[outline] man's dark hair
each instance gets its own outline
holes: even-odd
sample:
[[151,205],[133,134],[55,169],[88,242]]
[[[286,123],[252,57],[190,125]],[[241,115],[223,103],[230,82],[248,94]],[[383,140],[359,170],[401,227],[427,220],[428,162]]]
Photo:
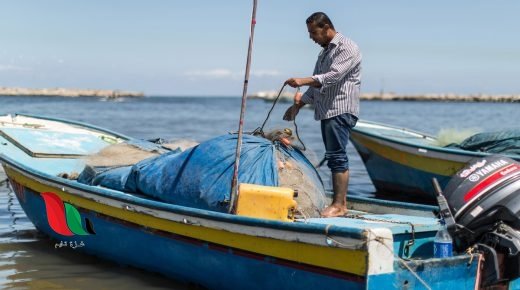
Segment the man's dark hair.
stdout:
[[318,27],[322,28],[326,25],[324,24],[328,24],[330,28],[335,29],[330,19],[325,13],[321,12],[315,12],[307,18],[306,23],[307,24],[315,23]]

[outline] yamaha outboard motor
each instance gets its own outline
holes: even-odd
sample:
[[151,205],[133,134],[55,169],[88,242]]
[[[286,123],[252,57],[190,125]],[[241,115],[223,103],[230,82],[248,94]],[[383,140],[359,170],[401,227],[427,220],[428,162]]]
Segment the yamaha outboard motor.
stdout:
[[441,215],[444,219],[450,233],[454,239],[455,250],[463,251],[473,246],[485,256],[482,287],[514,279],[520,276],[520,163],[508,158],[497,155],[487,157],[472,160],[462,169],[455,174],[446,187],[443,195],[435,178],[433,182],[437,192]]

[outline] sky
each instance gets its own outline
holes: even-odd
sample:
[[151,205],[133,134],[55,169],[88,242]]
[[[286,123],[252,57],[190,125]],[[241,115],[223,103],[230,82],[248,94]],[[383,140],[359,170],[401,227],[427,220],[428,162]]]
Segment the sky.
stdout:
[[[94,0],[84,1],[54,0],[40,1],[0,1],[0,87],[114,89],[143,92],[149,96],[240,96],[242,92],[253,1],[243,0],[216,1],[206,0],[155,0],[145,1],[123,0]],[[513,0],[493,1],[465,0],[412,1],[280,0],[258,0],[257,20],[248,92],[278,90],[287,78],[311,76],[320,47],[309,39],[304,19],[314,12],[321,11],[328,14],[337,30],[355,41],[363,53],[362,92],[391,92],[407,94],[427,93],[490,94],[520,94],[520,21],[520,1]]]

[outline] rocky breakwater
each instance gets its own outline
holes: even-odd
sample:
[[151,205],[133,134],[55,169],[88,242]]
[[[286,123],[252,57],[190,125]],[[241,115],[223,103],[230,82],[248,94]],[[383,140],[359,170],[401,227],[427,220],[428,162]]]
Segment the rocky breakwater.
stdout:
[[360,100],[370,100],[393,101],[436,101],[459,102],[520,102],[520,94],[472,94],[465,95],[448,93],[446,94],[415,94],[379,93],[363,93]]
[[0,87],[0,96],[49,96],[72,97],[96,97],[109,98],[132,97],[142,97],[145,95],[141,92],[132,92],[117,90],[108,90],[86,89],[78,89],[56,88],[33,89],[27,88],[14,88]]
[[[434,101],[457,102],[515,102],[520,103],[520,94],[463,94],[445,93],[435,94],[431,93],[427,94],[410,94],[388,93],[364,93],[359,97],[363,100],[390,101]],[[247,96],[250,98],[262,99],[266,101],[274,101],[278,95],[278,91],[261,91]],[[293,102],[294,92],[283,91],[279,98],[279,102]]]

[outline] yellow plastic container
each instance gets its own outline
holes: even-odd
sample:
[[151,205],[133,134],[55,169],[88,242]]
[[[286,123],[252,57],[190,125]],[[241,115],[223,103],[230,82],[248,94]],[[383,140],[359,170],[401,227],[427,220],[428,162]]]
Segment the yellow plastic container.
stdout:
[[295,193],[293,189],[289,188],[265,186],[252,184],[243,183],[239,185],[239,192],[237,201],[236,212],[237,215],[260,218],[290,222],[294,221],[294,215],[297,204],[294,199]]

